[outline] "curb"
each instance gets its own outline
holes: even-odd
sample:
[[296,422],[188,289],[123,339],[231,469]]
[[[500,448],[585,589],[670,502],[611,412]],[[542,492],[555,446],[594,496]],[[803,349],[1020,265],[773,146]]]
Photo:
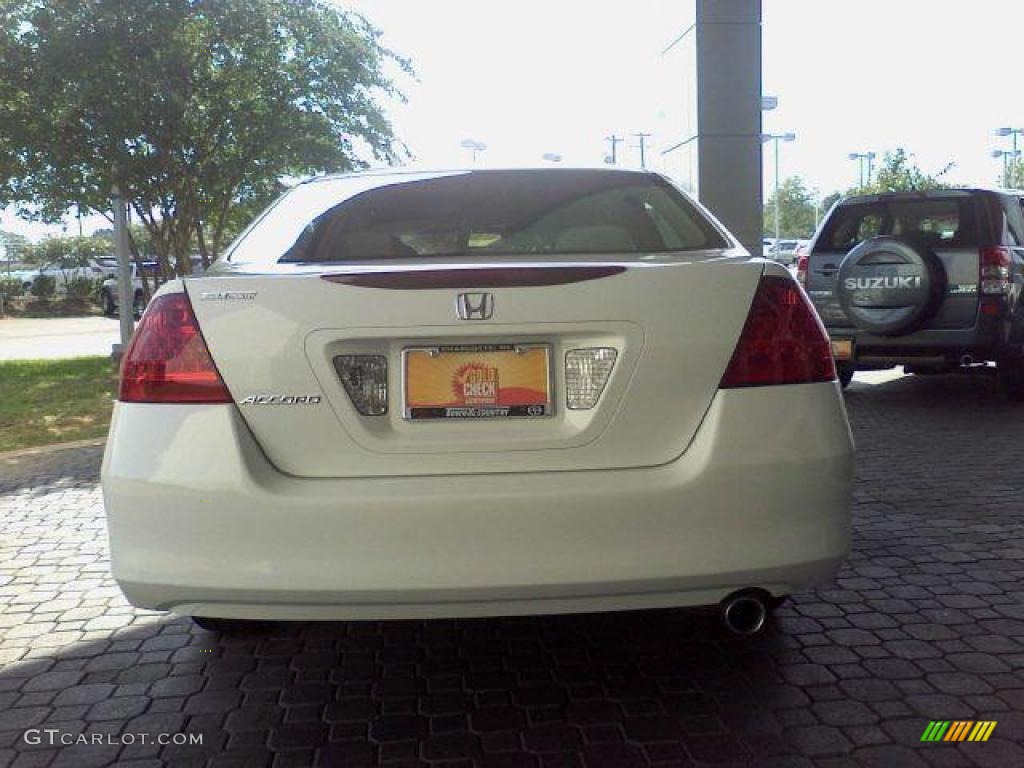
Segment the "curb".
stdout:
[[93,438],[83,440],[60,443],[39,447],[22,449],[6,452],[0,452],[0,461],[15,460],[23,458],[47,455],[51,453],[78,448],[100,446],[105,444],[107,438]]

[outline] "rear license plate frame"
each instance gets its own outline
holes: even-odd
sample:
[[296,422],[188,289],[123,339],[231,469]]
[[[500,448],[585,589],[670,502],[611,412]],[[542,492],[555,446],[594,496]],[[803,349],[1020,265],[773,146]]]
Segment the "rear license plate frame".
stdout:
[[[552,361],[553,351],[551,344],[542,342],[523,343],[500,343],[428,345],[407,347],[402,350],[401,386],[403,419],[410,422],[470,422],[544,419],[552,417],[555,412],[555,392]],[[498,352],[528,353],[534,350],[544,351],[546,401],[542,403],[529,403],[510,405],[410,405],[409,386],[410,357],[417,354],[427,354],[431,356],[458,354],[486,354]]]

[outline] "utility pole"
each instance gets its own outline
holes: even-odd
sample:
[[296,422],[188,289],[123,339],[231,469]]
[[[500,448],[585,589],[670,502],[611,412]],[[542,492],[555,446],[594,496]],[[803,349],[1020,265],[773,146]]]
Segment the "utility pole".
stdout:
[[645,160],[645,142],[646,138],[651,137],[650,133],[639,132],[640,133],[631,134],[638,139],[638,143],[637,147],[639,148],[641,169],[646,169]]
[[611,147],[610,154],[610,159],[609,163],[614,166],[617,162],[617,144],[623,141],[624,139],[613,134],[612,135],[605,137],[605,141],[609,142]]
[[114,235],[118,266],[118,278],[117,282],[120,326],[120,345],[114,347],[114,356],[118,358],[126,351],[134,329],[134,312],[133,289],[128,241],[128,232],[125,205],[119,187],[115,184],[112,189],[112,202],[114,225]]

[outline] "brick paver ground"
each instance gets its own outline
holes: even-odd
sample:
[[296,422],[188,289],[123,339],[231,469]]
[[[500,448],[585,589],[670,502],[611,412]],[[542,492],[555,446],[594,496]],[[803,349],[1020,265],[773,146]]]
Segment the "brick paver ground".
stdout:
[[[853,386],[847,401],[858,444],[854,554],[836,581],[815,592],[796,595],[768,636],[750,643],[726,636],[708,611],[669,611],[495,620],[283,625],[227,639],[193,628],[187,620],[134,610],[126,604],[107,574],[104,524],[97,482],[99,449],[82,449],[0,465],[0,766],[178,765],[219,766],[377,765],[516,766],[743,765],[774,766],[1024,766],[1024,407],[1010,407],[984,377],[942,377]],[[984,744],[920,744],[919,737],[932,719],[998,720],[992,739]],[[29,728],[57,729],[66,737],[99,735],[103,745],[27,745],[22,735]],[[203,734],[203,746],[141,744],[141,736],[176,732]]]

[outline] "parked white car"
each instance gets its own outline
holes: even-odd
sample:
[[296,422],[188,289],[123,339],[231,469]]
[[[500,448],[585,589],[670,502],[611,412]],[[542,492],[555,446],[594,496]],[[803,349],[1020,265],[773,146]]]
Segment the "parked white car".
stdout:
[[[141,273],[137,264],[133,260],[130,264],[132,283],[133,307],[136,318],[140,316],[146,305],[145,295],[147,286],[151,295],[163,282],[158,263],[154,261],[143,261]],[[104,314],[111,316],[117,313],[119,300],[118,296],[117,263],[114,258],[113,271],[103,282],[100,291],[100,300]],[[203,270],[201,258],[193,257],[192,262],[193,274],[201,274]],[[143,275],[148,283],[144,286]]]
[[49,263],[28,269],[11,271],[8,277],[22,281],[22,289],[25,294],[30,292],[35,281],[41,276],[49,276],[54,279],[55,291],[59,294],[66,293],[68,283],[76,278],[83,277],[91,279],[96,279],[104,276],[106,270],[103,265],[103,259],[91,261],[87,266],[65,268],[55,263]]
[[364,619],[501,615],[719,604],[726,624],[737,633],[757,633],[779,599],[831,579],[847,555],[853,447],[827,337],[799,284],[778,264],[749,256],[709,214],[660,176],[636,171],[560,169],[421,173],[392,171],[320,178],[299,185],[274,204],[206,275],[167,283],[149,306],[127,351],[102,472],[114,576],[131,604],[193,616],[203,627],[224,629],[235,619]]
[[[135,316],[140,316],[146,304],[145,299],[145,291],[142,277],[144,274],[148,282],[149,291],[154,293],[158,286],[159,270],[158,263],[149,261],[142,263],[141,273],[137,264],[133,262],[130,264],[132,284],[133,308]],[[105,315],[111,316],[117,313],[119,300],[118,283],[115,262],[115,273],[103,281],[100,291],[100,299],[102,308]]]

